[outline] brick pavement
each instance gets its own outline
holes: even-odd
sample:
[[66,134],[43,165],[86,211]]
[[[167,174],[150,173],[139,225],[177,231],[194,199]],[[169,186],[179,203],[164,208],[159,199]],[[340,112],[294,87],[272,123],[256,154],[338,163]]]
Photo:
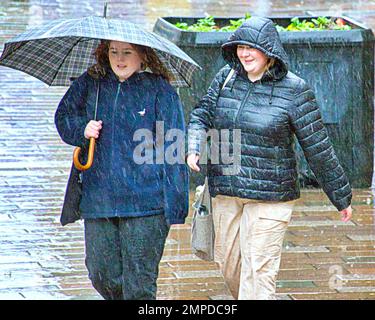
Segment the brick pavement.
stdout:
[[[100,299],[88,280],[84,260],[83,226],[82,221],[66,227],[59,226],[59,214],[70,164],[73,148],[62,143],[57,135],[53,121],[54,109],[67,88],[49,88],[40,82],[16,71],[0,67],[0,299]],[[338,215],[320,190],[304,190],[298,203],[285,239],[277,292],[280,299],[375,299],[375,258],[374,197],[370,190],[354,190],[355,217],[350,223],[344,224],[339,221]],[[160,269],[158,299],[215,299],[228,298],[228,293],[216,265],[199,260],[192,255],[189,247],[191,214],[185,225],[173,227],[168,238]],[[29,1],[33,5],[28,7],[21,3],[5,1],[0,5],[0,41],[2,42],[33,24],[38,23],[38,16],[47,19],[70,15],[101,13],[101,7],[94,1],[85,1],[78,7],[73,5],[71,1],[57,2]],[[172,1],[181,3],[181,15],[201,14],[206,11],[216,15],[242,15],[244,8],[240,1],[232,1],[230,7],[223,2],[202,1],[198,7],[193,2]],[[327,1],[329,10],[344,11],[374,26],[375,3],[370,1],[351,3],[344,1]],[[137,21],[146,20],[149,27],[159,15],[177,14],[170,1],[166,1],[159,7],[157,1],[148,1],[147,8],[134,4],[128,4],[136,13],[132,18]],[[302,8],[299,1],[288,1],[288,7],[280,5],[280,1],[274,1],[274,7],[267,7],[264,0],[258,10],[280,14],[310,10],[322,12],[322,6],[315,1],[305,1]],[[120,1],[113,1],[112,11],[121,17],[127,16],[127,10],[121,9]],[[253,10],[258,5],[255,0]]]

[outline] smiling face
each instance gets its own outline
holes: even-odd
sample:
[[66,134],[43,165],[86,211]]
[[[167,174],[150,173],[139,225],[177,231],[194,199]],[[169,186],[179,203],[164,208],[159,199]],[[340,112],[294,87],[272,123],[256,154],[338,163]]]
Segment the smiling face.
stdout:
[[134,47],[130,44],[125,42],[111,41],[109,45],[108,57],[109,59],[110,65],[113,71],[118,77],[121,82],[127,79],[132,75],[137,72],[141,71],[141,65],[143,61],[141,57]]
[[268,62],[269,58],[261,51],[246,45],[237,45],[237,55],[246,72],[248,73],[248,76],[252,81],[261,79],[267,67]]

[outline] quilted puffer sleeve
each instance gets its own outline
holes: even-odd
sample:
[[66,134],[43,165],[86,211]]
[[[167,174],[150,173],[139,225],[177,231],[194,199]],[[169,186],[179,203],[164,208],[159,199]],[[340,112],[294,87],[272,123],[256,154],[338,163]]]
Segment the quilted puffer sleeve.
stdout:
[[211,84],[207,92],[199,102],[194,109],[190,114],[190,118],[188,126],[188,154],[194,153],[196,154],[200,154],[200,147],[203,134],[211,128],[212,128],[212,121],[216,105],[220,92],[222,85],[231,69],[228,65],[220,70],[216,75]]
[[311,169],[315,175],[320,185],[334,206],[340,211],[346,208],[350,205],[352,197],[351,187],[343,169],[339,162],[329,138],[325,127],[322,120],[320,111],[316,101],[314,93],[305,82],[302,78],[296,90],[295,106],[290,113],[291,124],[305,155],[307,161]]

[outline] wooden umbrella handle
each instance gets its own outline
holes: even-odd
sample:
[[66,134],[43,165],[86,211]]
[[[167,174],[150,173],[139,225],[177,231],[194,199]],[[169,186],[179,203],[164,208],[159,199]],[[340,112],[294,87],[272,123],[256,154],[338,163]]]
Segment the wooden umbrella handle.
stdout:
[[84,165],[81,164],[79,160],[79,156],[81,149],[80,147],[76,147],[73,154],[73,160],[75,167],[79,170],[84,171],[90,168],[93,162],[95,145],[95,138],[91,137],[90,139],[88,155],[88,159],[86,164]]

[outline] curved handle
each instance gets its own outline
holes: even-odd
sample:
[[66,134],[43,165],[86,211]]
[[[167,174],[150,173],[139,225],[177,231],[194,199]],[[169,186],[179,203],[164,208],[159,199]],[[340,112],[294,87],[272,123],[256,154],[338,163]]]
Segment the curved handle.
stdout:
[[90,168],[93,162],[95,145],[95,138],[91,137],[90,139],[88,155],[88,159],[86,164],[84,165],[81,164],[79,160],[79,156],[81,149],[80,147],[76,147],[73,154],[73,160],[75,167],[79,170],[84,171]]

